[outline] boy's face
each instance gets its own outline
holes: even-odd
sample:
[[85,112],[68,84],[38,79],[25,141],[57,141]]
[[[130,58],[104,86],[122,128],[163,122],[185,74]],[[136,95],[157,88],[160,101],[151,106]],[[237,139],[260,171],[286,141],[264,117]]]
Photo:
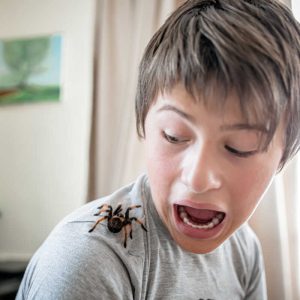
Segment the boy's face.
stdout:
[[223,110],[211,106],[205,106],[201,103],[196,103],[181,85],[177,85],[170,93],[159,94],[157,100],[151,107],[148,113],[145,124],[145,141],[147,160],[147,167],[153,201],[162,220],[173,238],[182,248],[195,253],[206,253],[215,249],[223,242],[250,217],[277,170],[283,151],[283,132],[281,124],[266,152],[258,152],[259,138],[263,133],[262,128],[259,124],[247,124],[240,111],[237,98],[234,94],[230,95]]

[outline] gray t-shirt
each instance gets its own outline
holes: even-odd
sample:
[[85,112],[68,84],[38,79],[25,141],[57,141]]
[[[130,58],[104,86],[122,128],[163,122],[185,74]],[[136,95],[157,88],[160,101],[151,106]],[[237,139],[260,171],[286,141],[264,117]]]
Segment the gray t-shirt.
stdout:
[[[189,299],[193,300],[208,299],[218,300],[253,299],[262,300],[267,299],[263,263],[258,240],[248,225],[244,225],[225,242],[210,254],[196,254],[187,252],[176,244],[160,219],[152,201],[146,174],[139,177],[135,183],[121,189],[109,196],[89,203],[68,216],[57,226],[32,258],[24,277],[16,299],[88,300],[93,299]],[[124,212],[129,205],[142,205],[142,207],[130,211],[130,216],[142,219],[148,231],[144,231],[139,223],[133,222],[132,239],[128,238],[126,249],[123,245],[124,237],[123,232],[113,233],[108,230],[106,220],[100,223],[93,232],[89,233],[90,229],[99,217],[93,215],[98,211],[97,207],[104,203],[111,204],[114,209],[121,202]]]

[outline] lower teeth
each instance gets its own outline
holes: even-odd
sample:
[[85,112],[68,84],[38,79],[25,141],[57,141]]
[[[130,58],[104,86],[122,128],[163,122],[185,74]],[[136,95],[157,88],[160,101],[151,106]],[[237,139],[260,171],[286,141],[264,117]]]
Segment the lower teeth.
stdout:
[[180,218],[182,219],[184,223],[194,228],[201,229],[211,229],[218,225],[223,219],[223,215],[222,213],[218,213],[211,221],[206,224],[196,224],[191,221],[188,219],[188,215],[185,211],[183,207],[180,207],[179,210],[180,214]]

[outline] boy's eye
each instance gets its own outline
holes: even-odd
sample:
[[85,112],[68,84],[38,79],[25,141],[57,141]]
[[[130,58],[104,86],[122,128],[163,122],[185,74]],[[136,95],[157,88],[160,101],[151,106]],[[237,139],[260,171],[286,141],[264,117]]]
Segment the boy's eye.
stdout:
[[163,132],[163,135],[166,140],[170,143],[175,144],[180,144],[188,141],[189,140],[179,137],[168,134],[165,132]]
[[255,154],[256,153],[258,152],[256,150],[248,151],[240,151],[227,145],[225,145],[225,149],[227,150],[234,155],[238,157],[245,158]]

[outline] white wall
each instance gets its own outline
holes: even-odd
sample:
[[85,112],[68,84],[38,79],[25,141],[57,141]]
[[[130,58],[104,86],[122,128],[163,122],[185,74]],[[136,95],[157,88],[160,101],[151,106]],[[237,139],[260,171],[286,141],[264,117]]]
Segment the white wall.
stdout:
[[86,201],[87,187],[88,161],[92,87],[92,71],[95,0],[0,0],[0,38],[23,37],[42,34],[61,33],[63,37],[63,56],[62,60],[63,80],[63,90],[61,103],[41,103],[18,105],[0,106],[0,210],[3,214],[0,218],[0,259],[25,259],[31,256],[48,234],[56,223],[64,216]]
[[292,0],[292,9],[295,16],[300,23],[300,0]]

